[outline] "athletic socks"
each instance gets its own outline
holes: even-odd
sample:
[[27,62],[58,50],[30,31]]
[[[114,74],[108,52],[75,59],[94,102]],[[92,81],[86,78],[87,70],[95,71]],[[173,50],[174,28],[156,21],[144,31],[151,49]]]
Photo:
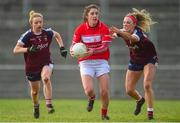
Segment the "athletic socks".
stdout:
[[46,105],[51,104],[52,104],[52,99],[45,99],[46,103]]
[[34,118],[37,118],[35,119],[39,118],[40,115],[39,110],[39,104],[34,104],[34,108],[33,115],[34,113]]
[[108,115],[107,114],[107,109],[105,109],[101,108],[101,112],[102,120],[109,120],[110,119]]
[[48,109],[48,113],[50,114],[55,112],[54,108],[52,104],[52,99],[45,99],[46,101],[46,105]]
[[103,109],[102,107],[101,111],[101,115],[104,116],[108,115],[107,114],[107,109]]
[[153,108],[147,108],[147,116],[149,120],[153,119]]

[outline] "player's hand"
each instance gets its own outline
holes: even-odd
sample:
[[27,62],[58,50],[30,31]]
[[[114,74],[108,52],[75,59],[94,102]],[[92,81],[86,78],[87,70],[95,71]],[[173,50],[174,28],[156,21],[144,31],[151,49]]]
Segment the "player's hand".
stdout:
[[62,57],[66,58],[67,57],[67,53],[68,51],[64,48],[66,47],[60,47],[60,52]]
[[94,49],[92,48],[88,48],[88,51],[85,53],[80,55],[79,58],[85,58],[90,56],[93,55],[94,51]]
[[85,53],[78,55],[75,56],[72,52],[71,56],[77,58],[77,59],[81,58],[85,58],[85,57],[89,56],[88,53],[88,52]]
[[30,53],[34,53],[38,51],[39,50],[36,45],[32,45],[31,47],[28,47],[27,51]]
[[111,36],[110,37],[114,39],[118,37],[120,37],[122,36],[118,33],[123,32],[124,32],[124,29],[119,29],[116,27],[112,26],[111,28],[110,26],[110,30]]
[[88,56],[90,56],[94,54],[94,49],[92,48],[88,48]]
[[74,54],[72,50],[72,45],[69,50],[70,52],[70,54],[73,58],[74,56]]
[[73,57],[75,57],[74,53],[71,49],[70,51],[70,55]]
[[118,33],[120,31],[117,27],[113,26],[111,28],[110,26],[110,31],[113,35],[113,33]]

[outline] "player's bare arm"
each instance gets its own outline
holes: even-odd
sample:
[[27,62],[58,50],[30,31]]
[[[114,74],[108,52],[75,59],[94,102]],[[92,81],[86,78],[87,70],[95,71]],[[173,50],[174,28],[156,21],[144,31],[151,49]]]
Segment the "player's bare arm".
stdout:
[[133,43],[138,42],[138,39],[134,36],[129,33],[130,32],[122,31],[122,30],[117,28],[117,27],[112,26],[110,29],[111,32],[114,33],[115,33],[119,36],[126,40],[130,40],[132,44]]
[[28,48],[23,47],[23,45],[22,44],[18,42],[14,48],[13,53],[24,53],[28,52]]
[[60,47],[64,47],[64,46],[61,36],[58,32],[54,31],[53,30],[54,36],[59,46]]
[[67,55],[67,50],[65,49],[63,41],[60,34],[58,32],[54,31],[53,30],[54,36],[59,46],[61,55],[61,57],[62,55],[65,59]]
[[102,53],[103,52],[107,50],[109,45],[109,43],[105,42],[104,43],[103,42],[101,46],[97,48],[93,48],[93,50],[92,54]]

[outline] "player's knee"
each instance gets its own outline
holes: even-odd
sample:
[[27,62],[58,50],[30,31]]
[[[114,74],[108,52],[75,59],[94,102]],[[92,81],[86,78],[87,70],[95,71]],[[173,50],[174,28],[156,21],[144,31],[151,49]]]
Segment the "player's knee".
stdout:
[[93,89],[91,88],[87,88],[89,87],[85,88],[85,91],[86,95],[91,95],[93,93]]
[[144,85],[144,88],[145,92],[146,90],[150,90],[151,88],[151,84],[148,84],[151,82],[146,82],[149,83]]
[[43,84],[47,84],[50,80],[51,79],[47,76],[43,76],[42,79],[42,81],[45,83]]
[[130,95],[132,94],[134,90],[130,88],[128,88],[127,90],[126,88],[126,92],[129,96]]
[[31,91],[32,95],[37,95],[38,93],[38,91],[37,90],[33,90]]

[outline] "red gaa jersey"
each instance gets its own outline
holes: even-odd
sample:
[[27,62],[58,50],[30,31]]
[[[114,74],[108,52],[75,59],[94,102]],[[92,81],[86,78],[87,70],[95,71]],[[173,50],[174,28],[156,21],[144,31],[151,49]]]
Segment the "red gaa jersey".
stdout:
[[[76,28],[73,38],[73,43],[76,43],[81,42],[85,44],[88,48],[96,48],[101,47],[103,42],[107,42],[109,43],[111,42],[110,33],[108,28],[105,24],[100,21],[99,21],[96,27],[90,27],[87,22],[83,23]],[[88,57],[84,58],[80,58],[79,61],[88,60],[99,59],[103,59],[108,60],[110,55],[109,48],[105,51],[100,53],[94,54]]]

